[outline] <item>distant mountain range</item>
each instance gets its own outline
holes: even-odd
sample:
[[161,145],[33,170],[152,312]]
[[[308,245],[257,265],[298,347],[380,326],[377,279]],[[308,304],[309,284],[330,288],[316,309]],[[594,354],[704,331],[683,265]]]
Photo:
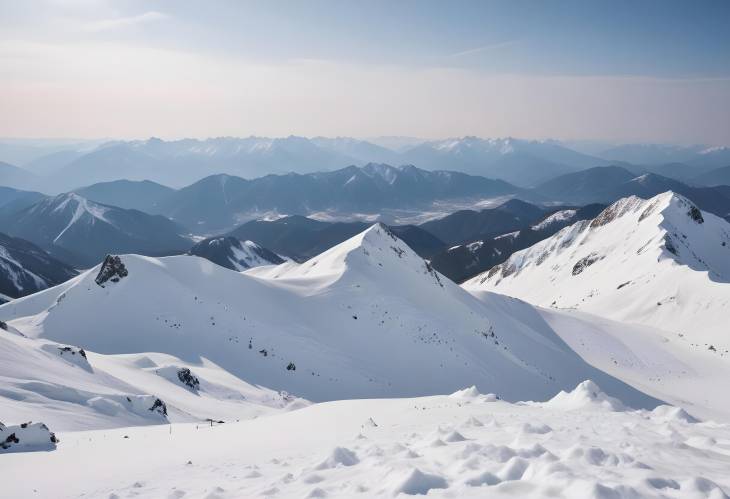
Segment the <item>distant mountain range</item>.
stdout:
[[730,165],[730,147],[711,147],[703,145],[684,146],[653,144],[627,144],[609,148],[599,153],[599,156],[610,161],[617,161],[631,163],[637,165],[648,165],[652,166],[676,163],[682,163],[694,167],[711,169]]
[[271,175],[251,180],[225,175],[211,176],[166,196],[152,212],[165,215],[197,232],[213,232],[232,227],[243,221],[267,216],[308,215],[325,212],[335,217],[339,214],[377,214],[388,208],[426,208],[436,201],[470,198],[488,198],[514,195],[527,192],[503,181],[446,171],[428,171],[410,166],[399,167],[377,164],[369,164],[363,167],[350,167],[330,172],[303,174]]
[[[730,166],[730,148],[701,146],[627,145],[613,147],[591,155],[576,151],[558,141],[540,141],[509,138],[484,139],[476,137],[464,137],[431,141],[383,137],[368,141],[347,137],[320,137],[308,138],[292,136],[281,138],[253,137],[242,138],[230,137],[166,141],[155,137],[146,140],[74,143],[58,143],[45,146],[0,143],[0,160],[10,164],[0,169],[0,185],[56,193],[78,189],[85,185],[121,180],[149,180],[165,185],[180,188],[212,175],[224,174],[246,178],[255,178],[270,174],[303,173],[339,170],[349,166],[363,166],[367,164],[412,165],[425,170],[450,170],[506,181],[521,187],[533,187],[556,176],[598,166],[624,166],[638,174],[652,172],[687,181],[713,169]],[[7,166],[23,167],[18,171]]]
[[549,199],[570,204],[609,203],[621,198],[633,195],[646,199],[667,191],[673,191],[690,199],[703,209],[722,217],[730,217],[730,186],[695,187],[667,177],[651,173],[636,176],[633,172],[621,167],[612,166],[610,167],[597,167],[557,177],[546,182],[535,188],[536,193]]
[[14,236],[29,240],[59,259],[81,267],[90,266],[102,260],[107,253],[125,252],[158,255],[187,251],[192,242],[180,234],[185,231],[165,217],[152,215],[136,210],[131,210],[95,203],[73,193],[46,198],[29,207],[13,213],[4,212],[0,222],[0,230]]
[[[362,140],[344,137],[333,138],[319,137],[311,138],[290,136],[285,138],[267,138],[263,137],[192,139],[165,141],[155,138],[139,141],[117,141],[104,143],[90,150],[78,146],[65,150],[52,149],[48,155],[39,157],[31,155],[32,159],[22,164],[28,177],[12,186],[42,190],[53,193],[77,189],[85,185],[122,179],[135,180],[149,180],[179,188],[211,175],[220,174],[252,178],[269,174],[300,173],[335,170],[354,165],[361,166],[370,163],[385,163],[397,166],[411,164],[427,170],[453,170],[507,181],[523,186],[530,186],[559,174],[608,163],[604,160],[577,152],[550,141],[531,141],[516,139],[483,139],[472,137],[414,143],[394,150]],[[20,159],[28,157],[8,151],[7,158]],[[0,185],[10,185],[3,182],[3,174],[0,170]]]

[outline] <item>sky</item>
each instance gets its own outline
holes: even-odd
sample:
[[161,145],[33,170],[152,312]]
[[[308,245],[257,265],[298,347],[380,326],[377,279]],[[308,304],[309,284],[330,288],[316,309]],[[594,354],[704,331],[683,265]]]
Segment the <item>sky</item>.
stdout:
[[366,137],[392,135],[440,138],[468,135],[544,139],[730,145],[730,1],[617,0],[607,1],[378,1],[277,1],[0,0],[0,136],[106,138],[321,135]]

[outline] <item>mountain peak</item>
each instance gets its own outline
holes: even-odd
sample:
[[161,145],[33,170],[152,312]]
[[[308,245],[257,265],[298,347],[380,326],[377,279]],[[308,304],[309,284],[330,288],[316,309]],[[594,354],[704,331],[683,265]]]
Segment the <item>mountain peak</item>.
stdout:
[[582,310],[614,319],[640,323],[683,334],[692,333],[713,344],[727,343],[718,334],[725,334],[723,321],[711,314],[686,313],[687,310],[706,310],[710,303],[718,303],[718,312],[727,313],[727,285],[730,281],[730,224],[715,215],[702,212],[696,205],[680,194],[668,191],[647,199],[631,196],[613,203],[592,220],[578,222],[524,250],[514,253],[507,261],[468,281],[464,286],[469,289],[495,291],[529,301],[538,305]]

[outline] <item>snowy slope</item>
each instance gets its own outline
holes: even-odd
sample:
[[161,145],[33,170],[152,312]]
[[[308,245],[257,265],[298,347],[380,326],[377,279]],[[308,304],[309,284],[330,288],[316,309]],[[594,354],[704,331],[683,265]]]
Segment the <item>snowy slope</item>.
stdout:
[[285,261],[273,252],[249,240],[243,241],[231,236],[222,236],[202,240],[194,245],[188,253],[205,258],[223,267],[238,271],[243,271],[257,266],[281,264]]
[[632,197],[619,200],[591,221],[579,222],[562,230],[553,236],[511,256],[507,261],[466,282],[463,287],[471,291],[487,290],[518,297],[537,305],[579,310],[621,321],[648,325],[671,333],[676,338],[686,338],[689,347],[709,350],[718,355],[727,355],[730,344],[725,322],[730,312],[730,224],[714,215],[701,212],[684,197],[668,192],[647,200]]
[[249,383],[287,392],[315,401],[349,398],[406,396],[445,393],[473,384],[481,390],[492,391],[509,400],[545,399],[588,378],[596,380],[609,392],[636,406],[652,406],[657,402],[587,365],[543,321],[524,320],[480,301],[436,272],[383,226],[377,225],[302,264],[288,262],[276,267],[261,267],[240,273],[221,268],[204,259],[190,256],[159,258],[121,256],[129,275],[99,285],[94,281],[98,267],[56,288],[0,306],[0,318],[29,336],[50,339],[106,354],[161,352],[193,363],[205,358]]
[[[4,422],[42,421],[55,430],[75,430],[160,424],[171,422],[200,422],[208,418],[227,421],[255,417],[287,407],[299,407],[301,403],[273,391],[251,385],[231,375],[206,359],[184,361],[169,355],[158,354],[102,355],[73,346],[40,339],[25,338],[12,328],[0,329],[0,411]],[[157,399],[164,403],[165,411],[156,403]]]
[[0,233],[0,296],[15,297],[27,295],[60,283],[78,274],[73,268],[55,259],[33,244],[27,241]]
[[296,498],[405,497],[422,494],[445,498],[512,498],[631,499],[641,498],[722,499],[730,489],[730,425],[696,422],[676,408],[661,406],[653,411],[624,411],[601,391],[601,386],[588,381],[545,403],[509,404],[469,388],[450,395],[408,399],[335,401],[288,413],[211,427],[180,425],[58,434],[60,441],[57,451],[15,454],[3,460],[3,472],[14,479],[2,483],[6,497],[55,497],[225,498],[260,497]]

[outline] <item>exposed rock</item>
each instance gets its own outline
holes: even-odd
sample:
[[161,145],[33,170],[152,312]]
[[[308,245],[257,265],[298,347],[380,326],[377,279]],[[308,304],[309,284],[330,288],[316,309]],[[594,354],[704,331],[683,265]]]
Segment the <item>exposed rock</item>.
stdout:
[[193,390],[198,390],[200,383],[197,377],[194,376],[189,368],[181,368],[177,373],[178,378],[183,384],[187,386]]
[[584,270],[591,265],[602,258],[596,254],[593,253],[579,260],[574,266],[572,270],[572,275],[576,275],[580,274]]
[[156,412],[166,417],[167,415],[167,410],[166,405],[161,399],[157,398],[156,398],[153,404],[149,409],[149,411]]
[[0,424],[0,452],[5,451],[18,451],[53,450],[59,441],[53,432],[43,423],[36,423],[29,422],[19,425],[5,427],[1,422]]
[[61,356],[65,353],[71,353],[69,354],[74,355],[78,354],[85,359],[87,358],[85,351],[81,348],[74,349],[73,347],[68,346],[64,346],[62,347],[58,347]]
[[689,215],[691,219],[700,224],[704,223],[704,219],[701,212],[696,206],[692,205],[691,205],[688,212],[688,217]]
[[678,255],[678,252],[676,246],[675,246],[671,237],[669,234],[665,234],[664,239],[665,246],[666,250],[675,255]]
[[109,281],[116,283],[122,278],[128,276],[128,272],[124,264],[119,256],[107,255],[100,269],[95,281],[99,286],[104,287],[104,284]]
[[0,321],[0,329],[7,331],[8,329],[8,327],[6,323],[2,321]]

